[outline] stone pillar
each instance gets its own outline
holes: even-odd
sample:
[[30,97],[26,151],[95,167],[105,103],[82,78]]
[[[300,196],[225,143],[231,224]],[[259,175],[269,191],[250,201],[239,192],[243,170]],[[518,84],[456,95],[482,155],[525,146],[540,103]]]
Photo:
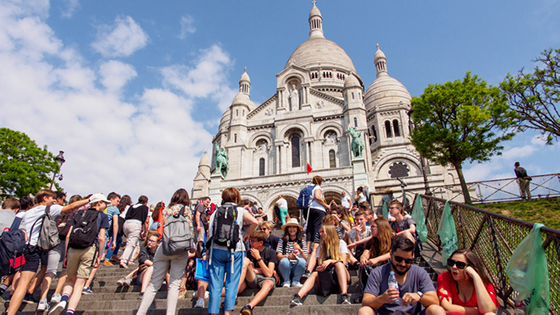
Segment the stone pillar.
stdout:
[[222,204],[221,203],[221,183],[224,179],[222,175],[219,171],[216,171],[211,175],[211,179],[209,187],[208,194],[214,204],[218,205]]
[[352,159],[353,175],[353,180],[354,188],[353,186],[354,191],[358,188],[356,187],[367,185],[372,186],[369,183],[365,164],[366,160],[362,157],[363,158],[356,158]]

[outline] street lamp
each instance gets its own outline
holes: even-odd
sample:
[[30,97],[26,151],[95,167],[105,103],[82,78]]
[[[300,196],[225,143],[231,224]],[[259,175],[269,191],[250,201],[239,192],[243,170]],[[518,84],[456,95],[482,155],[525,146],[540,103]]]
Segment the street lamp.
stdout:
[[[56,163],[57,161],[58,166],[57,171],[55,171],[50,187],[51,191],[53,189],[55,180],[56,178],[57,172],[60,171],[61,168],[65,161],[65,160],[63,155],[64,151],[59,151],[59,153],[55,158]],[[62,173],[59,178],[61,181],[62,179]]]
[[[425,163],[424,159],[420,154],[420,160],[422,171],[423,178],[425,191],[425,195],[430,195],[432,194],[429,188],[429,186],[426,171]],[[413,109],[412,105],[408,112],[408,123],[409,135],[411,135],[412,131],[412,125],[414,124],[411,119],[412,114],[414,111],[414,107]]]

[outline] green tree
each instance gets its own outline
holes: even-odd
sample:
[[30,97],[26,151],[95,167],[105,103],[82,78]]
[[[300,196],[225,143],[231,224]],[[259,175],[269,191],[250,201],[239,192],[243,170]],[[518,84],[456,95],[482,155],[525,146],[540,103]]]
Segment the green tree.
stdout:
[[41,188],[48,187],[51,181],[51,177],[58,169],[58,164],[55,162],[54,155],[47,150],[47,147],[41,148],[24,133],[5,128],[0,128],[0,195],[21,197],[36,193]]
[[497,87],[489,86],[477,76],[467,72],[462,81],[458,80],[440,85],[429,85],[420,97],[414,97],[411,102],[413,110],[411,115],[414,125],[411,135],[411,141],[422,156],[444,166],[450,164],[454,166],[457,171],[466,203],[471,204],[469,192],[462,171],[462,163],[467,160],[472,161],[486,161],[495,154],[500,155],[503,147],[498,144],[505,140],[510,140],[514,135],[512,128],[515,124],[515,112],[509,109],[506,95]]
[[537,64],[533,73],[524,73],[522,68],[515,77],[509,74],[501,84],[502,91],[507,92],[509,105],[517,112],[519,125],[521,130],[528,129],[532,129],[540,131],[546,138],[549,145],[554,140],[558,141],[560,137],[560,116],[557,106],[560,100],[560,49],[554,50],[550,49],[542,52],[540,57],[534,60]]

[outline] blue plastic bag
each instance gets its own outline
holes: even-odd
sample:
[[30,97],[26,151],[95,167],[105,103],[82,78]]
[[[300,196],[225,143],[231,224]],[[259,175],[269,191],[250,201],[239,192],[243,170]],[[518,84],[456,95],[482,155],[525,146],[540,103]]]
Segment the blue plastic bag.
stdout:
[[204,281],[209,283],[210,273],[209,274],[208,262],[205,260],[197,258],[196,261],[196,268],[194,277],[197,281],[198,280]]
[[449,201],[446,201],[437,234],[439,235],[442,246],[442,262],[443,266],[447,266],[447,260],[454,251],[457,250],[457,237],[455,224],[453,216],[452,217]]
[[548,267],[546,255],[543,248],[540,228],[545,225],[539,223],[535,223],[530,233],[518,246],[515,250],[506,268],[506,272],[509,277],[511,285],[519,294],[516,300],[516,308],[525,309],[525,314],[549,314],[550,301],[549,296],[549,286]]

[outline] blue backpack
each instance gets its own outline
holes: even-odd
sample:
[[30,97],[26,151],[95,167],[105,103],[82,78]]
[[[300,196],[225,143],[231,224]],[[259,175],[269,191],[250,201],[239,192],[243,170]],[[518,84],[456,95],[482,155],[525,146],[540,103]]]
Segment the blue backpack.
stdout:
[[309,208],[312,196],[312,192],[316,185],[309,185],[301,190],[298,199],[297,198],[296,204],[297,208],[302,210],[306,210]]

